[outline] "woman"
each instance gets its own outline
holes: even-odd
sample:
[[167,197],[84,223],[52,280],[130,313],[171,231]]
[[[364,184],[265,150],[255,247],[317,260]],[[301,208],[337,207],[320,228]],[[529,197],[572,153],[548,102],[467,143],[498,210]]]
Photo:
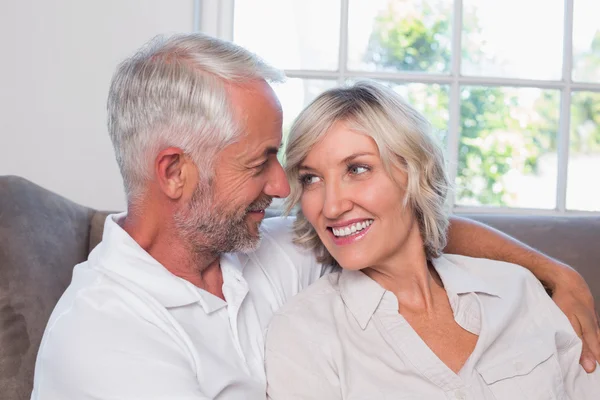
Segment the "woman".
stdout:
[[325,277],[287,303],[273,318],[267,335],[266,364],[269,397],[275,399],[513,399],[600,399],[600,371],[588,375],[578,363],[582,345],[565,316],[550,299],[537,279],[525,269],[510,263],[496,268],[497,261],[442,254],[448,223],[445,204],[449,184],[440,150],[430,135],[428,121],[390,89],[375,83],[360,83],[352,87],[333,89],[321,95],[299,116],[291,130],[286,151],[287,171],[292,187],[287,209],[301,205],[295,226],[298,242],[313,248],[322,261],[336,263],[342,269]]

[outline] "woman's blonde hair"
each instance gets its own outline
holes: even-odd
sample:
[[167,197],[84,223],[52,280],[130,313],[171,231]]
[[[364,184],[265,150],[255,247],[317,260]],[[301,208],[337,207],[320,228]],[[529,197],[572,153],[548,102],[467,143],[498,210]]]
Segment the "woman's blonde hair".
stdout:
[[[287,215],[299,203],[302,193],[302,186],[299,180],[298,168],[314,145],[320,141],[336,121],[343,121],[353,130],[370,136],[376,143],[385,169],[390,176],[396,167],[408,175],[404,205],[411,207],[416,217],[428,259],[439,257],[447,242],[448,215],[446,209],[446,198],[449,187],[442,151],[432,135],[430,123],[416,110],[407,103],[393,90],[377,82],[365,81],[350,86],[332,89],[323,93],[301,112],[291,127],[285,151],[285,169],[292,190],[286,201],[285,211]],[[322,263],[337,264],[323,244],[312,226],[299,209],[294,226],[296,242],[313,249]]]

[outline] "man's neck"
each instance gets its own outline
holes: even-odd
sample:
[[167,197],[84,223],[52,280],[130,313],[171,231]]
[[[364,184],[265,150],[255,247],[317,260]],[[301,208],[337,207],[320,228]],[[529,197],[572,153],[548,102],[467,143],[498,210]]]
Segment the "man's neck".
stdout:
[[171,273],[224,300],[222,291],[223,279],[220,264],[220,255],[214,253],[206,254],[196,252],[178,236],[174,229],[166,226],[159,220],[145,214],[143,218],[131,213],[120,223],[123,229],[149,254]]

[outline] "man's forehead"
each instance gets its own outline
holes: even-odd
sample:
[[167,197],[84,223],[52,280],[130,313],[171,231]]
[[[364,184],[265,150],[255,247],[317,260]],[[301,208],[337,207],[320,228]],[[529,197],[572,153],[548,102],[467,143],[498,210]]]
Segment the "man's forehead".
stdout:
[[252,159],[265,157],[269,155],[278,153],[282,146],[281,137],[274,137],[266,132],[259,132],[264,137],[256,139],[248,135],[243,135],[239,142],[239,157],[246,159]]
[[258,79],[240,83],[226,83],[226,89],[231,102],[234,108],[242,112],[246,111],[249,105],[268,107],[277,112],[282,112],[281,104],[273,89],[266,81]]

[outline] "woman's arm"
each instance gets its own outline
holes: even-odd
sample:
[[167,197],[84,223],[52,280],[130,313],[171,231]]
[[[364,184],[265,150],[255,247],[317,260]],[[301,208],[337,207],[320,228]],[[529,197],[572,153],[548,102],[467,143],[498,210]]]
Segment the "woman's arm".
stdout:
[[520,265],[530,270],[552,293],[552,297],[555,302],[566,315],[583,342],[583,350],[580,362],[587,372],[592,372],[596,367],[596,360],[600,361],[600,330],[593,297],[588,286],[580,274],[565,264],[551,258],[505,234],[488,226],[469,219],[453,216],[450,220],[450,226],[448,234],[448,243],[444,252],[474,257],[486,258],[508,262]]

